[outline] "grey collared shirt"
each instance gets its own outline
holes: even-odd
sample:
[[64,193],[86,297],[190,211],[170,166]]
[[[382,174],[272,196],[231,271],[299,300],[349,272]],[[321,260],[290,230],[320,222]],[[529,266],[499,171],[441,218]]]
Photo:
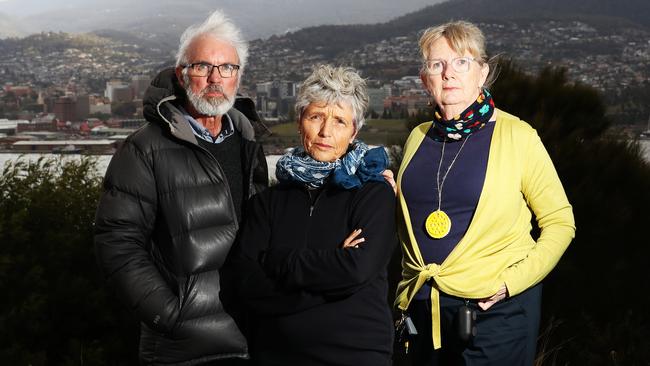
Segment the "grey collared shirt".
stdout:
[[183,114],[190,124],[195,136],[209,142],[217,144],[222,142],[234,133],[234,128],[231,118],[226,114],[222,115],[222,121],[221,119],[222,126],[219,135],[213,136],[208,129],[195,119],[183,108],[179,106],[179,109]]

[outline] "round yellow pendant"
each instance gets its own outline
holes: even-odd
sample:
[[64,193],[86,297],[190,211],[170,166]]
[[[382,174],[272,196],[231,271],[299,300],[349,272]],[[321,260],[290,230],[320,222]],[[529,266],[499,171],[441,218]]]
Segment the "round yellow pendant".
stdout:
[[445,237],[450,231],[451,225],[451,221],[447,214],[440,210],[436,210],[430,214],[427,218],[425,222],[425,227],[427,232],[431,237],[435,239],[439,239]]

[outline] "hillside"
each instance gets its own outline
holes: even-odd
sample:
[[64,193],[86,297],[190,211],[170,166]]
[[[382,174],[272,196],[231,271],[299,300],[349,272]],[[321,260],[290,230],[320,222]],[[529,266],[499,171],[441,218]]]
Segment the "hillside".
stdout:
[[[360,70],[363,76],[374,80],[373,88],[418,73],[421,63],[417,45],[418,32],[429,26],[453,19],[466,19],[477,22],[486,35],[489,54],[512,58],[525,72],[533,74],[550,65],[566,69],[570,80],[587,84],[608,95],[611,114],[618,114],[622,121],[647,121],[650,108],[647,103],[650,90],[650,14],[650,0],[571,0],[570,4],[559,0],[450,0],[397,18],[389,22],[370,25],[315,26],[281,36],[273,36],[251,42],[250,59],[242,84],[243,92],[254,93],[259,83],[287,80],[297,82],[303,80],[314,64],[331,63],[352,66]],[[159,14],[157,26],[135,32],[131,29],[101,30],[86,35],[46,32],[21,39],[0,40],[0,72],[5,82],[32,85],[78,85],[81,89],[100,92],[107,81],[115,78],[128,80],[134,75],[150,75],[173,62],[173,54],[177,47],[178,38],[171,34],[180,30],[180,23]],[[175,19],[185,19],[186,13]]]
[[451,0],[438,5],[434,5],[381,24],[311,27],[282,36],[275,36],[265,40],[257,40],[251,43],[251,59],[243,85],[255,88],[250,83],[278,80],[301,81],[309,72],[312,64],[329,63],[352,66],[360,70],[363,76],[376,81],[376,85],[418,74],[421,62],[417,44],[418,33],[430,26],[451,20],[464,19],[476,22],[486,35],[488,55],[514,60],[527,73],[534,75],[549,65],[565,69],[570,80],[591,86],[608,96],[609,113],[618,120],[633,123],[647,120],[650,109],[647,102],[650,91],[650,14],[650,0],[572,0],[567,2],[556,0]]
[[189,25],[203,20],[207,14],[216,9],[223,9],[242,29],[245,36],[250,39],[263,38],[310,26],[326,24],[348,24],[385,22],[395,17],[443,0],[412,0],[401,2],[390,0],[330,0],[326,1],[316,0],[187,0],[181,1],[167,0],[0,0],[0,13],[6,13],[22,26],[27,34],[43,31],[88,32],[107,28],[130,32],[146,39],[154,38],[163,42],[168,39],[172,42],[178,41],[180,33]]
[[119,39],[114,32],[111,38],[102,37],[95,34],[71,34],[60,32],[44,32],[23,38],[0,39],[0,71],[3,81],[18,84],[64,87],[73,83],[81,90],[89,92],[102,92],[107,80],[116,79],[130,80],[133,75],[147,75],[160,68],[171,56],[170,51],[152,47],[146,47],[134,42],[130,43]]
[[288,43],[307,52],[323,54],[327,57],[333,57],[347,50],[356,48],[361,43],[370,43],[397,36],[411,34],[432,25],[455,19],[463,19],[478,22],[486,22],[513,21],[523,23],[548,19],[562,20],[567,19],[587,21],[597,29],[638,28],[650,29],[650,1],[644,0],[464,0],[451,0],[446,2],[424,8],[381,24],[367,25],[323,26],[307,28],[287,35]]

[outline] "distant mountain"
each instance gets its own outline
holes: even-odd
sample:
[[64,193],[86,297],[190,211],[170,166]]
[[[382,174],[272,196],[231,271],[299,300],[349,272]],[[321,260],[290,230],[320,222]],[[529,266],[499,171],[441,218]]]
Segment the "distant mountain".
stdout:
[[83,34],[73,34],[61,32],[43,32],[22,38],[0,39],[0,64],[3,65],[1,83],[12,82],[16,84],[23,84],[46,88],[52,87],[65,88],[72,86],[79,93],[98,93],[104,90],[106,81],[113,79],[129,80],[135,75],[153,75],[172,58],[169,50],[144,46],[129,40],[121,41],[119,34],[114,34],[110,37],[104,37],[89,33]]
[[78,35],[89,34],[114,41],[118,43],[136,45],[146,49],[159,48],[167,49],[172,53],[178,42],[173,42],[174,47],[170,48],[160,46],[166,46],[164,40],[154,40],[140,37],[130,32],[112,29],[99,29],[91,32],[78,34]]
[[74,49],[83,52],[94,52],[98,49],[119,47],[120,48],[129,48],[129,44],[90,33],[84,34],[73,34],[61,32],[45,32],[34,34],[21,38],[0,40],[0,51],[5,51],[9,54],[4,57],[13,57],[17,54],[22,54],[26,52],[31,53],[40,57],[47,57],[48,54],[53,53],[57,54],[65,52],[65,50]]
[[250,39],[263,38],[310,26],[326,24],[366,24],[384,22],[406,13],[445,0],[412,0],[401,2],[390,0],[249,0],[137,0],[0,0],[0,12],[4,12],[24,23],[31,33],[44,31],[87,32],[99,29],[117,29],[135,34],[140,37],[176,43],[181,32],[189,25],[204,19],[207,14],[216,9],[222,9],[240,25],[245,35]]
[[594,27],[635,27],[650,28],[650,1],[646,0],[452,0],[430,6],[394,19],[383,24],[365,25],[324,26],[306,28],[287,35],[287,41],[298,49],[302,49],[308,52],[315,52],[331,57],[352,48],[357,48],[360,43],[370,43],[397,36],[411,34],[433,25],[452,20],[464,20],[489,22],[512,21],[524,22],[545,19],[565,19],[588,20]]

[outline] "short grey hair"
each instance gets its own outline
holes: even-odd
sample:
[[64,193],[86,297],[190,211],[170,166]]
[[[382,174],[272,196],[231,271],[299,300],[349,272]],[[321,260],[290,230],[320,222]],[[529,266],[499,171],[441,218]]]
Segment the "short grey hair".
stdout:
[[352,106],[355,130],[359,132],[365,121],[365,114],[369,104],[369,98],[367,93],[365,80],[360,76],[356,70],[350,67],[337,67],[329,65],[318,65],[300,86],[296,100],[295,110],[299,121],[303,112],[311,103],[320,102],[325,102],[328,104],[346,102]]
[[187,57],[189,45],[198,37],[207,35],[228,43],[234,47],[238,55],[240,68],[239,73],[240,76],[246,64],[248,56],[248,44],[243,37],[239,28],[220,10],[216,10],[202,23],[192,25],[185,30],[181,36],[179,48],[176,57],[176,67],[187,64],[189,61]]

